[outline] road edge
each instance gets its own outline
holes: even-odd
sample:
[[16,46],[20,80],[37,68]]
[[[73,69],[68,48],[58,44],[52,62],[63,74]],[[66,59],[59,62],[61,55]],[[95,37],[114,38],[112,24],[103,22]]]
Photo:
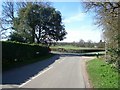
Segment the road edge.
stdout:
[[88,59],[87,57],[84,61],[83,59],[81,66],[82,64],[81,68],[82,66],[82,70],[84,81],[87,89],[88,88],[93,88],[93,86],[89,78],[89,76],[87,72],[87,64],[86,63],[90,60],[94,59],[95,57],[91,58]]

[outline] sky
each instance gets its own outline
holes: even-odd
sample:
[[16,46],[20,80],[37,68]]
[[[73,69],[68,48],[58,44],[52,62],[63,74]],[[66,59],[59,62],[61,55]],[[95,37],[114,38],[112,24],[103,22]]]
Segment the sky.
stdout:
[[[101,35],[102,37],[102,33],[100,29],[95,25],[94,24],[94,20],[95,20],[94,16],[94,12],[91,12],[85,13],[85,11],[83,7],[80,2],[52,2],[52,6],[56,8],[56,10],[59,10],[61,12],[62,16],[62,21],[65,26],[65,29],[67,33],[66,37],[67,38],[62,41],[63,42],[79,42],[82,38],[85,41],[92,40],[94,42],[98,42],[102,39]],[[1,4],[0,2],[0,6],[1,8]],[[1,13],[1,9],[0,7],[0,11]],[[1,3],[1,0],[0,1]]]
[[56,9],[57,10],[59,10],[61,12],[63,20],[62,21],[65,26],[65,28],[68,34],[66,35],[66,39],[61,42],[79,42],[81,38],[82,39],[85,41],[92,40],[94,42],[98,42],[102,39],[101,35],[102,33],[100,29],[101,28],[97,28],[99,27],[93,23],[95,23],[95,14],[96,13],[92,12],[85,13],[85,11],[83,7],[80,2],[54,2],[53,5]]

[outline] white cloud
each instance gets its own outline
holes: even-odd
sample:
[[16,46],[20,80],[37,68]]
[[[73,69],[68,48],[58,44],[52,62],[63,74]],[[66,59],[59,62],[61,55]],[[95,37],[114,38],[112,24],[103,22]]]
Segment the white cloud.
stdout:
[[80,21],[84,20],[85,16],[85,13],[79,13],[71,17],[67,18],[62,21],[65,23],[69,23],[73,22]]
[[74,42],[79,42],[80,39],[83,39],[85,41],[92,40],[94,42],[99,42],[101,38],[101,32],[98,30],[87,30],[83,31],[85,30],[81,30],[77,29],[79,30],[70,30],[66,31],[69,33],[66,35],[66,39],[62,42],[71,42],[76,41]]

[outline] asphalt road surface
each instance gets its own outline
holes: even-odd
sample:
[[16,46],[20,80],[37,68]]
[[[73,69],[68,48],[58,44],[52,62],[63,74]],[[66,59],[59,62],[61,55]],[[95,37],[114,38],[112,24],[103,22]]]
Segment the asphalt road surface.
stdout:
[[[85,71],[85,67],[84,62],[85,60],[89,60],[95,57],[86,57],[75,55],[68,55],[60,54],[62,55],[58,55],[53,58],[49,59],[53,62],[51,62],[44,67],[44,65],[45,63],[46,65],[47,60],[40,62],[35,63],[31,65],[26,66],[16,70],[7,72],[3,74],[3,77],[4,85],[8,85],[10,88],[10,85],[16,85],[16,88],[89,88],[89,83],[87,77],[87,75]],[[24,79],[23,82],[17,82],[18,81],[22,79],[21,77],[22,77],[26,74],[27,74],[30,73],[31,75],[32,76],[28,75],[30,79]],[[17,78],[13,77],[13,79],[9,78],[11,80],[8,80],[9,75],[15,75],[16,77]],[[33,71],[37,69],[36,73],[31,74],[33,73],[31,72],[36,72],[35,71]],[[16,80],[16,83],[11,81]],[[43,65],[42,69],[41,68],[40,69],[41,65]],[[18,73],[17,74],[17,75],[14,74]],[[38,68],[39,66],[39,70]],[[43,70],[43,66],[44,68]],[[20,74],[21,73],[23,74]],[[9,84],[10,83],[12,84]]]

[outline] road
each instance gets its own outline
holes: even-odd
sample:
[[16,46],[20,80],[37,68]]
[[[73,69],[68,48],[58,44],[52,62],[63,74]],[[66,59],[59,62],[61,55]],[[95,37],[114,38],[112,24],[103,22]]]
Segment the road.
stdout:
[[[19,83],[16,83],[18,88],[87,88],[91,87],[89,85],[87,74],[85,70],[85,65],[84,61],[87,60],[89,60],[95,57],[86,57],[75,55],[66,55],[62,54],[64,55],[59,55],[59,58],[51,58],[56,60],[52,60],[55,61],[49,64],[48,65],[45,69],[41,70],[37,70],[38,72],[33,74],[36,74],[32,76],[27,80],[25,79],[26,81],[23,82],[18,84]],[[40,64],[43,64],[41,63],[36,63],[33,68],[35,69],[35,65],[36,67],[39,66],[40,68]],[[29,70],[32,72],[34,72],[34,71],[32,68],[31,71],[30,68],[28,71],[26,70],[27,73]],[[4,81],[9,79],[5,79],[6,78],[4,73],[4,80]],[[18,72],[16,73],[20,73],[19,70],[15,70]],[[29,66],[27,67],[27,69],[31,67]],[[18,75],[20,79],[20,77],[23,77]],[[22,71],[24,68],[26,67],[22,68]],[[9,82],[10,83],[9,81],[7,84],[7,86]],[[9,75],[9,73],[6,74]],[[12,85],[14,84],[15,85],[13,82]],[[16,80],[17,82],[17,77]],[[13,73],[12,74],[13,76]],[[5,85],[5,82],[4,83]]]

